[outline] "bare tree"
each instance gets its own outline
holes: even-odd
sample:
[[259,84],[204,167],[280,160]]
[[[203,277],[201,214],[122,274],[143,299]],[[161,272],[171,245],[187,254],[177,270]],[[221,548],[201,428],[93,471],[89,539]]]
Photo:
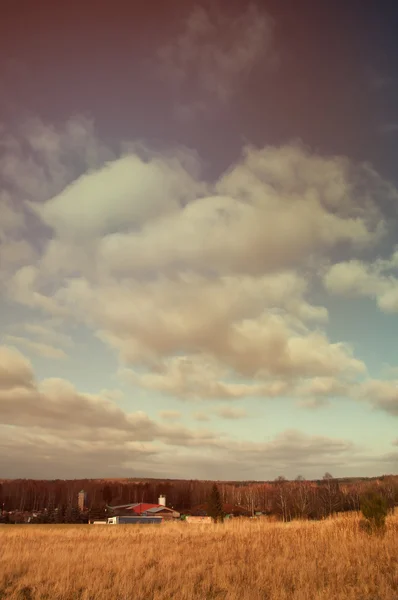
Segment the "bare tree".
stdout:
[[341,494],[338,481],[334,479],[330,473],[326,473],[323,478],[321,486],[322,493],[321,494],[323,505],[325,515],[331,515],[336,512],[341,508]]
[[244,492],[244,507],[254,516],[256,509],[258,505],[258,492],[255,486],[250,485],[245,487]]
[[309,485],[304,481],[301,480],[294,484],[294,489],[292,489],[293,504],[295,509],[296,516],[299,518],[307,518],[309,514],[311,505],[311,501],[310,490]]
[[279,476],[276,480],[276,507],[284,522],[289,521],[291,517],[291,514],[289,504],[289,492],[288,483],[283,476]]

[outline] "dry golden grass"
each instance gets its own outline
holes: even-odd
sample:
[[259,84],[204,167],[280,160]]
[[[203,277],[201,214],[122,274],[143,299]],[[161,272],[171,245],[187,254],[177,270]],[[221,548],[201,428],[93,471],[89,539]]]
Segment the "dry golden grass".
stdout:
[[389,517],[386,537],[371,537],[359,530],[359,518],[355,516],[319,522],[270,523],[257,520],[236,521],[217,526],[210,525],[166,524],[159,526],[0,526],[0,598],[27,600],[45,599],[82,600],[239,600],[398,600],[398,517]]

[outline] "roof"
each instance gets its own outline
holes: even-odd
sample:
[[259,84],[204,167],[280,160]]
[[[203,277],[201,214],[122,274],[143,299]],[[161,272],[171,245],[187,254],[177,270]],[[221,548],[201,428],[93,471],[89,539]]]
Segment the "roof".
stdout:
[[174,512],[173,509],[163,506],[159,505],[161,506],[156,506],[152,508],[147,509],[145,512],[150,513],[155,513],[163,511],[172,512]]
[[133,511],[138,514],[145,512],[153,508],[157,508],[161,505],[156,504],[144,503],[140,503],[131,508]]
[[107,506],[107,508],[114,509],[124,508],[129,509],[135,507],[139,505],[139,503],[130,503],[128,504],[119,505],[111,506]]
[[152,511],[152,509],[171,511],[172,510],[159,504],[143,503],[132,503],[134,504],[129,504],[114,506],[107,507],[113,511],[118,510],[122,510],[130,512],[132,514],[139,515],[145,512]]

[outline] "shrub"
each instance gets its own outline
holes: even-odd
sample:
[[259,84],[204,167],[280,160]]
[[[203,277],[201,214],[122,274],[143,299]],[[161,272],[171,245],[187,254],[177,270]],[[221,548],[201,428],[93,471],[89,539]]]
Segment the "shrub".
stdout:
[[381,534],[384,533],[386,526],[386,517],[388,512],[388,508],[386,500],[381,495],[374,492],[372,492],[365,495],[361,498],[361,503],[360,505],[362,514],[365,520],[361,522],[361,529],[369,533],[377,533]]

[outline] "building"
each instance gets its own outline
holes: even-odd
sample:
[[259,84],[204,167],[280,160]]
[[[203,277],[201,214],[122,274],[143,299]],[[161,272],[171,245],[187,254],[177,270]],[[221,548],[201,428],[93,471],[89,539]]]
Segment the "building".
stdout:
[[145,503],[137,503],[114,506],[107,506],[108,510],[112,516],[119,516],[152,517],[162,518],[164,520],[178,519],[180,517],[180,513],[166,506],[166,500],[165,496],[160,496],[157,504]]
[[207,516],[191,516],[187,515],[185,519],[186,522],[192,524],[211,524],[213,521],[211,517]]
[[112,525],[119,524],[161,524],[163,519],[161,517],[153,516],[138,516],[131,515],[127,516],[117,516],[109,517],[106,523]]

